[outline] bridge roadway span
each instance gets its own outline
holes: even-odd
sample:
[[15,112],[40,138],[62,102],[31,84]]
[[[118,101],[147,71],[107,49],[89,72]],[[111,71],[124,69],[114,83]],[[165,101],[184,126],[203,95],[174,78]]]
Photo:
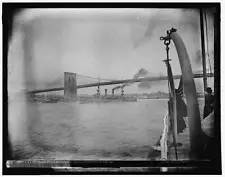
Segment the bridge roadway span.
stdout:
[[[84,88],[100,86],[111,85],[117,84],[121,84],[129,82],[131,83],[135,82],[148,81],[159,81],[166,80],[169,78],[166,76],[161,76],[157,77],[149,77],[136,79],[132,80],[134,79],[119,80],[111,81],[96,83],[80,85],[77,86],[77,89]],[[28,91],[28,93],[32,94],[39,93],[48,92],[64,90],[64,87],[59,87],[57,88],[43,89],[39,89],[31,91]],[[203,74],[194,74],[194,78],[202,78],[203,76]],[[206,77],[214,77],[214,74],[212,73],[207,73]],[[173,79],[180,79],[181,75],[174,75]]]

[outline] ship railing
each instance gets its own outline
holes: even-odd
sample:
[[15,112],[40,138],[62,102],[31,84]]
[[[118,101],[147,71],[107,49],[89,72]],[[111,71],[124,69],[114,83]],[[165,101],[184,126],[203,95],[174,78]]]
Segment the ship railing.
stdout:
[[167,110],[164,116],[164,127],[161,140],[160,139],[161,154],[161,160],[167,160],[168,158],[167,153],[168,155],[168,148],[167,144],[168,140],[169,128],[169,117],[168,112]]
[[[160,142],[161,151],[161,155],[160,160],[168,160],[168,146],[169,130],[169,113],[167,110],[164,116],[164,127],[162,135]],[[168,168],[166,167],[161,167],[161,171],[164,172],[168,171]]]

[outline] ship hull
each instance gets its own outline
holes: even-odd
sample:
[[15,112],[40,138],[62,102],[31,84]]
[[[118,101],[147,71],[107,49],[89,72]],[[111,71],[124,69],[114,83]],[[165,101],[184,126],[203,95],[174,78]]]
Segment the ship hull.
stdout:
[[136,102],[137,100],[137,98],[123,97],[109,97],[105,98],[91,98],[81,99],[78,101],[82,104],[87,103],[104,103],[119,102]]

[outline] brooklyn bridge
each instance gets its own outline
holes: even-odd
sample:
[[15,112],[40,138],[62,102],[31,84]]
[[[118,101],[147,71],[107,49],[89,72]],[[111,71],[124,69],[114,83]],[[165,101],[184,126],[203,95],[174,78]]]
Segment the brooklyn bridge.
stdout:
[[[64,72],[63,74],[58,77],[53,81],[51,83],[45,84],[44,88],[38,88],[27,90],[27,94],[30,95],[47,92],[62,91],[64,90],[64,99],[68,100],[73,99],[77,97],[77,89],[80,89],[92,87],[96,87],[99,89],[96,91],[99,91],[100,86],[104,86],[120,84],[129,83],[146,82],[144,81],[150,82],[165,81],[168,79],[167,76],[148,77],[135,79],[134,79],[113,80],[100,78],[95,78],[87,76],[80,75],[76,73]],[[200,73],[197,73],[193,74],[194,78],[202,78],[204,74]],[[214,77],[214,73],[207,73],[206,77]],[[93,81],[91,82],[87,82],[82,82],[79,80],[84,80],[84,78],[85,78]],[[180,79],[182,75],[174,75],[174,79]],[[113,93],[113,88],[112,91]]]

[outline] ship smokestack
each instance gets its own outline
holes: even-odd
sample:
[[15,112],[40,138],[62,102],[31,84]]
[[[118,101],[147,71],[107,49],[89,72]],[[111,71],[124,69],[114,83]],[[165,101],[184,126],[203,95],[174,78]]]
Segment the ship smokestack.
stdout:
[[105,96],[107,96],[107,89],[105,89]]
[[124,91],[122,87],[121,90],[121,96],[124,96]]
[[97,90],[97,94],[96,94],[98,98],[100,95],[100,87],[98,85]]

